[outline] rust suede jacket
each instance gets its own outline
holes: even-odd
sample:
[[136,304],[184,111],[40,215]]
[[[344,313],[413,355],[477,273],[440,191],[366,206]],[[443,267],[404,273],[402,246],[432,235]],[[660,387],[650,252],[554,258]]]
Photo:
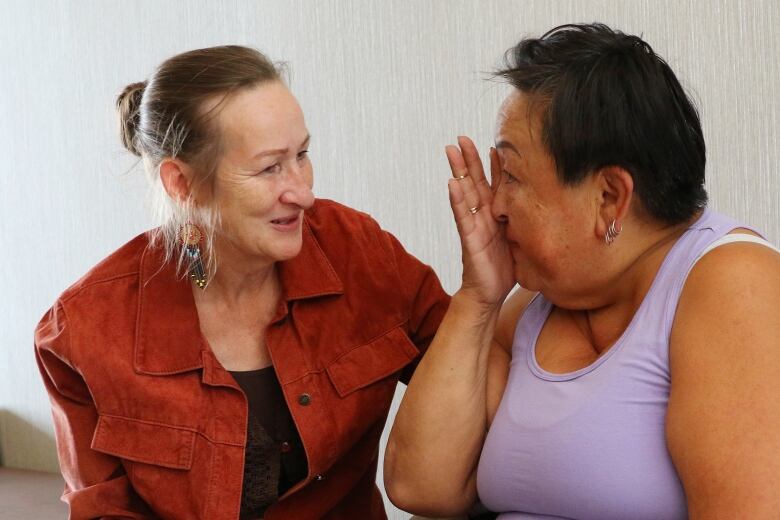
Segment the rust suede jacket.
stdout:
[[[35,337],[36,357],[51,401],[60,465],[66,484],[62,499],[70,505],[70,519],[111,517],[234,520],[239,517],[248,411],[246,396],[215,357],[200,332],[190,281],[177,276],[174,266],[164,263],[160,249],[149,245],[144,233],[116,251],[63,293],[38,326]],[[266,342],[288,406],[301,436],[308,462],[308,475],[267,510],[265,519],[386,519],[381,496],[375,484],[379,441],[398,379],[409,379],[419,353],[427,348],[450,302],[433,271],[403,250],[399,242],[366,215],[330,201],[320,200],[304,215],[302,252],[294,259],[278,264],[283,291],[276,314],[266,332]]]

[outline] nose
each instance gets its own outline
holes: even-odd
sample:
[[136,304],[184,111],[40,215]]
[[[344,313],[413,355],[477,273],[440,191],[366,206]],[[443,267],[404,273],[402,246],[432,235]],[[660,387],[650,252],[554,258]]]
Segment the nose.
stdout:
[[280,200],[284,203],[298,206],[304,210],[310,208],[314,202],[314,195],[312,190],[313,180],[311,164],[307,162],[304,166],[295,162],[288,168]]
[[494,219],[501,223],[505,223],[508,221],[507,214],[507,197],[505,192],[499,184],[493,195],[491,206],[491,213]]

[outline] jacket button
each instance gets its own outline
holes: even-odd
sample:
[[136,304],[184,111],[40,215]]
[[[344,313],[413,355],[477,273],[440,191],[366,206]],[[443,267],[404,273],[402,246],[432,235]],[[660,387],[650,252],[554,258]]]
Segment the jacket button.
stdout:
[[312,399],[310,395],[306,393],[304,393],[298,396],[298,403],[303,406],[306,406],[310,404]]
[[286,441],[285,441],[281,443],[280,448],[281,452],[284,453],[289,453],[292,449],[292,447],[290,443]]
[[319,474],[315,476],[315,480],[320,481],[322,481],[324,478],[324,476],[320,474]]

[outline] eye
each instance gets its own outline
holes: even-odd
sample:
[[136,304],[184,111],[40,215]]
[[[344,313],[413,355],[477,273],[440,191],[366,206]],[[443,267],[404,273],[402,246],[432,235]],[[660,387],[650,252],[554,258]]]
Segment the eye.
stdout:
[[515,177],[507,171],[506,170],[502,170],[502,175],[504,179],[504,183],[508,183],[506,184],[517,182],[517,178]]
[[297,155],[297,159],[300,161],[302,161],[308,158],[309,150],[307,149],[308,150],[303,150],[298,153]]
[[261,174],[269,174],[278,173],[281,169],[281,164],[279,163],[274,163],[274,164],[264,169],[259,172]]

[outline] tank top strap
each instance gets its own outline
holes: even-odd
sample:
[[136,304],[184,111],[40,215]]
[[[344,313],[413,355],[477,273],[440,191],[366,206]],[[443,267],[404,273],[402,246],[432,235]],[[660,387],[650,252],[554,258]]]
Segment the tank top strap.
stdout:
[[[623,344],[638,345],[655,350],[655,360],[659,366],[668,367],[668,342],[679,298],[689,273],[704,250],[712,243],[737,228],[754,229],[724,215],[705,209],[700,217],[683,234],[672,247],[662,263],[650,288],[638,310],[618,343]],[[528,351],[533,349],[539,334],[553,305],[543,295],[537,294],[528,305],[516,327],[512,351],[513,363],[530,355]],[[647,338],[658,338],[662,341],[654,341],[652,346],[648,344]]]
[[512,347],[512,363],[526,358],[529,349],[533,349],[537,338],[545,321],[551,309],[552,305],[541,293],[537,293],[528,304],[517,323],[515,330]]
[[644,315],[640,317],[647,327],[659,327],[668,343],[680,296],[690,272],[704,251],[713,243],[736,228],[754,229],[730,217],[705,209],[701,217],[688,228],[671,249],[658,272],[651,288],[645,298]]

